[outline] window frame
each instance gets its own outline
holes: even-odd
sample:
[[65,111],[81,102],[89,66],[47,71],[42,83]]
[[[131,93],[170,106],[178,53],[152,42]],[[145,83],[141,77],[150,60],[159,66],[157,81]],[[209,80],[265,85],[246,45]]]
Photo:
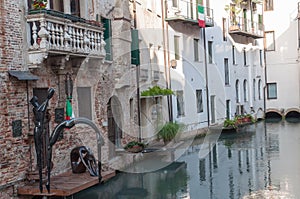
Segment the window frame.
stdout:
[[[275,49],[275,32],[273,31],[266,31],[264,32],[264,36],[265,40],[264,38],[265,50],[268,51],[275,51],[276,47]],[[267,45],[268,45],[268,41],[267,34],[272,34],[272,41],[273,39],[272,43],[269,44],[271,44],[269,48]]]
[[[277,99],[278,98],[277,91],[277,83],[275,82],[271,82],[273,83],[267,83],[267,99]],[[274,96],[270,96],[270,86],[276,86],[274,87],[275,91],[274,89],[275,92],[275,95]]]
[[202,113],[204,111],[203,108],[203,90],[201,89],[197,89],[196,92],[196,101],[197,109],[197,113]]
[[213,57],[212,59],[213,53],[213,41],[208,41],[208,48],[207,49],[208,53],[207,51],[208,55],[208,63],[211,64],[213,63]]
[[265,7],[264,5],[264,11],[273,11],[274,9],[274,1],[272,0],[265,0],[264,3]]
[[230,75],[229,66],[229,62],[228,58],[224,58],[224,78],[225,86],[229,86],[230,84]]
[[177,111],[177,117],[184,117],[185,115],[184,99],[184,94],[183,90],[179,90],[177,91],[176,92]]
[[[92,104],[92,87],[87,86],[83,86],[81,87],[77,87],[77,96],[78,112],[78,116],[81,117],[85,117],[91,120],[93,119]],[[89,96],[88,98],[85,92],[82,96],[81,94],[82,94],[80,90],[85,90],[84,92],[88,91]],[[86,99],[87,100],[90,99],[89,102],[85,103]],[[84,110],[82,110],[82,107],[84,107]],[[87,106],[89,110],[86,110]]]
[[199,62],[200,61],[199,50],[199,39],[195,38],[194,38],[193,42],[194,46],[194,60],[195,62]]
[[180,60],[180,51],[179,44],[180,36],[174,35],[174,52],[175,60]]

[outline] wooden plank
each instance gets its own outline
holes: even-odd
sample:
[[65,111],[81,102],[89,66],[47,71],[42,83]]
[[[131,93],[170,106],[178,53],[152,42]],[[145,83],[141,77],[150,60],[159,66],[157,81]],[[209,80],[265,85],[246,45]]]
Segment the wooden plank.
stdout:
[[[39,189],[39,185],[38,182],[37,182],[23,186],[18,188],[18,194],[20,195],[43,196],[69,196],[95,185],[99,183],[98,178],[99,177],[94,177],[90,176],[88,172],[87,172],[80,174],[74,174],[71,172],[67,172],[56,176],[51,177],[51,184],[50,189],[51,193],[49,194],[48,195],[45,185],[43,188],[43,193],[40,193]],[[102,175],[102,181],[105,181],[109,179],[114,176],[116,175],[115,171],[110,171],[108,172],[103,172]]]

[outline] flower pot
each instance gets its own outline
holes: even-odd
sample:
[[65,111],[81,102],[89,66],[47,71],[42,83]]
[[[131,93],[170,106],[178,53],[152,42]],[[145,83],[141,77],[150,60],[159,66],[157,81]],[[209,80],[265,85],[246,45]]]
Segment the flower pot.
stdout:
[[137,145],[134,146],[130,148],[127,148],[126,151],[133,153],[137,153],[142,151],[144,148],[144,147]]

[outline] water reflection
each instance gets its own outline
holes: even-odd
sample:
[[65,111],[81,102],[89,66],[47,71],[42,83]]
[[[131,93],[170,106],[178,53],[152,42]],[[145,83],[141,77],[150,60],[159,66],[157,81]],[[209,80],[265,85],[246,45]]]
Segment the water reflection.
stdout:
[[186,162],[176,162],[171,164],[166,167],[155,172],[147,173],[123,173],[119,174],[114,178],[103,185],[99,185],[77,194],[72,198],[77,199],[82,198],[97,199],[140,199],[145,198],[149,199],[180,198],[186,198],[188,193],[187,188],[188,177],[187,175]]
[[[106,184],[97,186],[76,195],[74,198],[105,198],[130,199],[134,198],[159,199],[187,198],[196,199],[218,198],[222,199],[227,198],[233,199],[238,198],[248,199],[253,198],[300,198],[300,190],[297,185],[300,181],[300,158],[299,154],[300,148],[300,123],[294,123],[283,122],[275,123],[265,123],[261,122],[257,124],[244,129],[240,133],[226,134],[222,134],[216,143],[203,143],[203,139],[199,139],[195,141],[177,162],[155,172],[139,174],[120,174]],[[203,144],[207,145],[211,151],[205,156],[199,156],[200,151]]]

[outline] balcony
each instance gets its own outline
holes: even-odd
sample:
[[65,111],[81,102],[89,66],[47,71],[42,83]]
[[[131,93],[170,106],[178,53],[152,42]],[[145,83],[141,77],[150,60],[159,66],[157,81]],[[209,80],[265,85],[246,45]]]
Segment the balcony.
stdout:
[[[165,20],[169,22],[171,21],[176,22],[187,23],[193,25],[198,25],[198,13],[197,6],[199,5],[188,1],[182,0],[176,1],[178,0],[168,0],[167,3],[167,13],[166,18]],[[213,10],[211,9],[206,7],[204,8],[205,12],[205,21],[206,27],[214,27]]]
[[256,39],[263,38],[264,36],[264,28],[263,24],[251,21],[252,20],[248,20],[242,17],[236,17],[236,20],[231,20],[231,21],[229,25],[229,33],[253,38]]
[[100,59],[105,59],[105,43],[103,39],[103,26],[98,22],[85,20],[85,19],[52,10],[39,10],[37,11],[31,11],[27,16],[27,23],[29,28],[28,39],[28,44],[29,48],[28,50],[30,67],[34,68],[40,66],[44,60],[52,56],[54,57],[61,56],[68,60],[74,58],[87,58],[85,57]]

